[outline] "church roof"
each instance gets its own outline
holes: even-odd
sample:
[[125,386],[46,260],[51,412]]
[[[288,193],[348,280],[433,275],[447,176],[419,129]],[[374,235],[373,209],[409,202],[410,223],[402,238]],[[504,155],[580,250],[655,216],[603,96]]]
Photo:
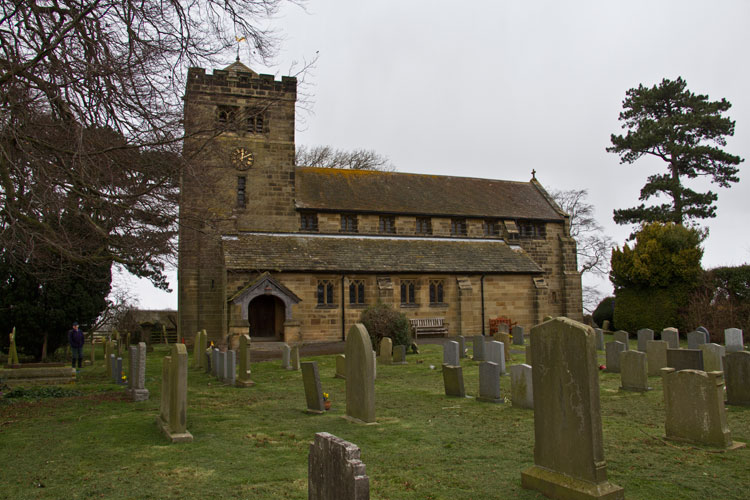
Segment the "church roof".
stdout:
[[304,167],[298,167],[295,172],[295,206],[301,210],[365,212],[439,216],[489,217],[496,218],[549,220],[555,221],[564,219],[562,213],[550,203],[537,182],[521,182],[459,177],[359,170]]
[[244,64],[238,59],[223,70],[232,73],[249,73],[257,77],[257,73]]
[[237,236],[224,237],[223,245],[227,271],[330,272],[396,273],[404,272],[425,273],[477,273],[500,274],[516,273],[535,274],[544,272],[525,252],[511,249],[503,240],[471,240],[465,239],[310,235],[298,234],[244,233]]

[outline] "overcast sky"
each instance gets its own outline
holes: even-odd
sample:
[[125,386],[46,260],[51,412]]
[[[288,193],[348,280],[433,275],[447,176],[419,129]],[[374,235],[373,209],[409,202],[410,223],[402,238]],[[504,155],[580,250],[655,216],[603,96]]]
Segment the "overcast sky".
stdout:
[[[743,0],[512,1],[381,0],[368,2],[309,0],[305,10],[290,5],[271,24],[285,36],[275,66],[265,67],[244,57],[242,61],[261,73],[288,74],[291,62],[318,58],[315,68],[306,77],[305,91],[312,97],[312,113],[301,112],[304,123],[298,123],[297,144],[371,149],[389,157],[398,171],[528,181],[534,168],[538,180],[549,189],[586,189],[605,232],[621,245],[632,229],[612,222],[612,209],[634,207],[647,176],[664,170],[664,162],[644,159],[632,165],[620,165],[618,156],[605,152],[611,133],[623,133],[618,117],[626,91],[641,84],[651,86],[666,78],[684,77],[691,91],[733,103],[727,115],[736,121],[735,137],[729,138],[726,151],[750,159],[750,28],[750,2]],[[746,230],[750,192],[750,163],[740,165],[740,182],[727,190],[700,181],[689,184],[700,192],[710,188],[719,194],[717,217],[703,223],[711,228],[702,264],[706,268],[750,262],[750,231]],[[177,308],[176,281],[172,272],[172,294],[160,293],[129,279],[142,308]],[[612,291],[607,280],[598,284],[604,292]]]

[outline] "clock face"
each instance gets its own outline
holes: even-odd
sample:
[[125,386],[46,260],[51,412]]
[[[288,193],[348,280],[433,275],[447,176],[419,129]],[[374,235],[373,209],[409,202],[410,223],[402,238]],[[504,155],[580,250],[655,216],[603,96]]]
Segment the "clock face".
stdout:
[[234,150],[231,157],[232,162],[237,169],[242,170],[246,170],[253,166],[254,158],[253,153],[245,148],[241,147]]

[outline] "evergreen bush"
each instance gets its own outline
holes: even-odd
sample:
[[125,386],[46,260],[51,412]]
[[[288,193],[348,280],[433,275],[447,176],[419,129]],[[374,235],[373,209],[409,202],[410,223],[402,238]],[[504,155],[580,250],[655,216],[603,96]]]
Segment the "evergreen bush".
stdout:
[[601,329],[605,320],[610,320],[610,330],[615,330],[614,321],[614,304],[615,298],[611,296],[603,299],[597,306],[592,315],[592,318],[595,324]]
[[393,345],[402,345],[409,346],[411,343],[411,334],[409,321],[404,314],[396,311],[390,306],[382,303],[378,303],[365,309],[361,315],[360,320],[366,328],[370,336],[374,349],[379,349],[380,340],[384,337],[388,337],[392,339]]

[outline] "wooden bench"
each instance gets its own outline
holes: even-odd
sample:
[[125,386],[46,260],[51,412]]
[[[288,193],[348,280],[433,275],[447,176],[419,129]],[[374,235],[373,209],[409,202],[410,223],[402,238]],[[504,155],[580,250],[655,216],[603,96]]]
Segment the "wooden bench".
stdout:
[[444,318],[420,318],[418,319],[409,319],[410,323],[413,335],[414,335],[415,339],[420,335],[441,335],[445,336],[448,332],[447,326],[445,324]]

